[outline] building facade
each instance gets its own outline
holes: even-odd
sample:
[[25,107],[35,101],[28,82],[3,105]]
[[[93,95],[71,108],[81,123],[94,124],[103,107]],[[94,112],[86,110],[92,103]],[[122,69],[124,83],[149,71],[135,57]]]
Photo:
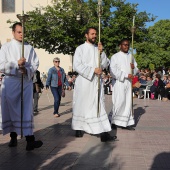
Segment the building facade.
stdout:
[[[3,44],[9,41],[13,38],[12,33],[10,26],[11,25],[7,23],[7,20],[16,21],[18,20],[19,21],[16,15],[22,13],[22,9],[24,8],[25,13],[28,11],[34,10],[35,7],[51,5],[51,0],[6,0],[0,0],[0,43]],[[49,68],[53,66],[53,62],[52,62],[54,57],[59,57],[61,62],[60,63],[61,67],[63,67],[64,68],[66,73],[70,71],[72,71],[72,56],[68,55],[58,54],[50,54],[44,50],[42,49],[35,49],[40,61],[40,64],[38,69],[40,72],[44,72],[47,73]]]

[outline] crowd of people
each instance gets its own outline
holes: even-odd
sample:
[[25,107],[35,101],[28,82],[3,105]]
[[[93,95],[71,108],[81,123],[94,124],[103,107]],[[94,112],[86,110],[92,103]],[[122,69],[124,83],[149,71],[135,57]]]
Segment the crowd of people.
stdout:
[[[71,75],[65,73],[64,69],[60,65],[60,58],[56,57],[53,60],[52,66],[48,71],[47,75],[43,72],[42,74],[38,71],[39,61],[37,56],[32,46],[24,42],[24,56],[21,56],[22,40],[22,23],[15,23],[12,28],[13,40],[3,45],[0,51],[0,72],[4,75],[1,87],[1,113],[2,117],[0,123],[0,128],[2,128],[3,135],[10,134],[11,139],[8,146],[13,147],[17,147],[17,136],[23,134],[26,138],[27,143],[26,148],[27,152],[36,148],[40,148],[44,143],[40,140],[36,141],[33,132],[33,113],[38,111],[38,104],[39,94],[44,87],[46,90],[50,89],[54,99],[54,109],[53,114],[55,118],[60,118],[59,109],[61,98],[65,96],[65,89],[69,90],[74,89],[73,94],[73,104],[72,129],[75,130],[75,137],[83,137],[84,132],[95,135],[100,134],[101,142],[113,141],[118,137],[109,135],[109,133],[112,129],[116,130],[118,127],[129,130],[135,130],[133,126],[135,124],[132,112],[132,92],[141,99],[143,98],[143,90],[149,85],[151,94],[155,100],[159,94],[164,101],[168,100],[170,87],[170,70],[167,71],[168,76],[160,71],[160,70],[152,72],[148,69],[138,71],[136,62],[130,52],[129,54],[130,43],[128,39],[122,39],[118,44],[120,51],[113,55],[109,61],[103,49],[103,45],[100,41],[96,46],[97,35],[97,31],[95,27],[90,27],[86,30],[85,35],[86,41],[75,49],[73,68],[76,73]],[[109,120],[109,118],[105,108],[104,94],[112,94],[112,101],[113,105],[112,109],[112,113]],[[103,71],[109,68],[109,72]],[[100,61],[98,61],[98,57],[100,54]],[[19,89],[22,89],[23,95]],[[100,66],[99,68],[98,62],[100,62]],[[24,100],[21,99],[24,95]],[[133,77],[132,71],[135,75]]]
[[137,74],[134,76],[133,83],[133,89],[134,97],[138,97],[139,99],[143,99],[144,97],[144,91],[147,87],[147,92],[149,93],[150,99],[156,100],[154,99],[159,99],[163,101],[168,101],[170,98],[170,74],[169,70],[165,71],[160,69],[158,69],[151,71],[148,69],[141,69],[143,70],[139,70]]

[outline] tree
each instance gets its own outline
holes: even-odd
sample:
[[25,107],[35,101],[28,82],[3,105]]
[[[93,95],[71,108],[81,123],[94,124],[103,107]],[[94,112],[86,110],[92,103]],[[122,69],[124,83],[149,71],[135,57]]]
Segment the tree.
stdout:
[[[27,41],[37,48],[42,48],[50,53],[54,53],[73,54],[77,46],[81,44],[85,41],[84,36],[84,32],[87,27],[91,26],[98,27],[97,0],[80,1],[74,0],[66,1],[68,0],[59,1],[52,6],[48,6],[44,8],[41,7],[27,13],[30,17],[29,21],[26,24],[26,33]],[[151,14],[144,12],[137,13],[137,8],[138,4],[125,3],[125,0],[103,0],[103,11],[101,19],[101,41],[104,45],[105,50],[108,56],[110,56],[118,50],[118,42],[123,38],[127,38],[131,39],[131,33],[132,19],[135,14],[136,20],[135,24],[138,28],[135,35],[135,44],[143,41],[146,36],[147,30],[145,27],[145,22],[149,22],[155,19]]]
[[[130,41],[132,36],[131,30],[132,24],[132,19],[134,15],[136,17],[135,24],[137,28],[135,35],[134,43],[134,47],[135,49],[137,42],[142,42],[147,32],[147,29],[145,23],[146,22],[154,21],[155,17],[152,15],[145,12],[141,12],[137,13],[137,8],[138,4],[125,3],[125,1],[119,1],[121,0],[114,1],[108,2],[108,5],[112,4],[110,5],[111,9],[115,9],[108,15],[110,19],[106,20],[104,19],[103,34],[102,39],[106,48],[106,53],[111,55],[110,56],[114,53],[116,53],[118,49],[118,44],[120,40],[124,38],[128,38]],[[106,7],[105,11],[108,11],[108,7]]]
[[149,67],[149,64],[154,64],[156,68],[160,67],[165,66],[165,67],[170,66],[170,48],[169,44],[170,40],[170,29],[169,31],[170,25],[170,20],[160,20],[153,26],[148,28],[148,34],[146,39],[142,42],[137,44],[137,53],[136,57],[140,67]]

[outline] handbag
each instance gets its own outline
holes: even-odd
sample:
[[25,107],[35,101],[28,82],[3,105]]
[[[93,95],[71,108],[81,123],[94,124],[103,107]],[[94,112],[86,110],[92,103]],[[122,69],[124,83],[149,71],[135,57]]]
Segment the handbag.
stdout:
[[133,87],[140,88],[141,84],[140,82],[136,82],[133,86]]
[[61,95],[64,99],[65,95],[65,91],[66,90],[62,89],[62,94]]

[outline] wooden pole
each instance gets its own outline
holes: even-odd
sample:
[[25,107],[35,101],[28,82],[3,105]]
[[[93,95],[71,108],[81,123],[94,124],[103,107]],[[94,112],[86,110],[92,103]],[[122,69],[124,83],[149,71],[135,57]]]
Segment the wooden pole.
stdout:
[[[136,30],[135,25],[135,16],[133,16],[133,21],[131,30],[132,34],[132,41],[131,50],[132,48],[131,57],[131,63],[134,64],[133,54],[134,44],[134,38],[135,28]],[[133,103],[133,82],[132,84],[133,80],[131,80],[132,92],[132,100],[131,98],[132,102],[132,114],[134,117]],[[133,76],[133,70],[131,67],[131,73]]]
[[[21,58],[24,58],[24,33],[25,29],[24,31],[25,26],[25,22],[28,17],[28,15],[25,15],[24,12],[24,0],[22,0],[22,15],[18,14],[17,13],[17,18],[19,19],[22,24],[22,47]],[[24,101],[23,92],[24,80],[24,76],[22,72],[21,81],[21,139],[23,136],[23,115]],[[25,66],[21,66],[19,67],[23,67]]]
[[[99,24],[99,44],[101,40],[101,20],[102,6],[102,0],[98,0],[98,10]],[[98,75],[98,98],[97,113],[97,117],[99,117],[100,111],[100,77],[102,76]],[[100,54],[101,56],[99,49],[98,51],[98,66],[100,69],[101,65],[101,59]]]

